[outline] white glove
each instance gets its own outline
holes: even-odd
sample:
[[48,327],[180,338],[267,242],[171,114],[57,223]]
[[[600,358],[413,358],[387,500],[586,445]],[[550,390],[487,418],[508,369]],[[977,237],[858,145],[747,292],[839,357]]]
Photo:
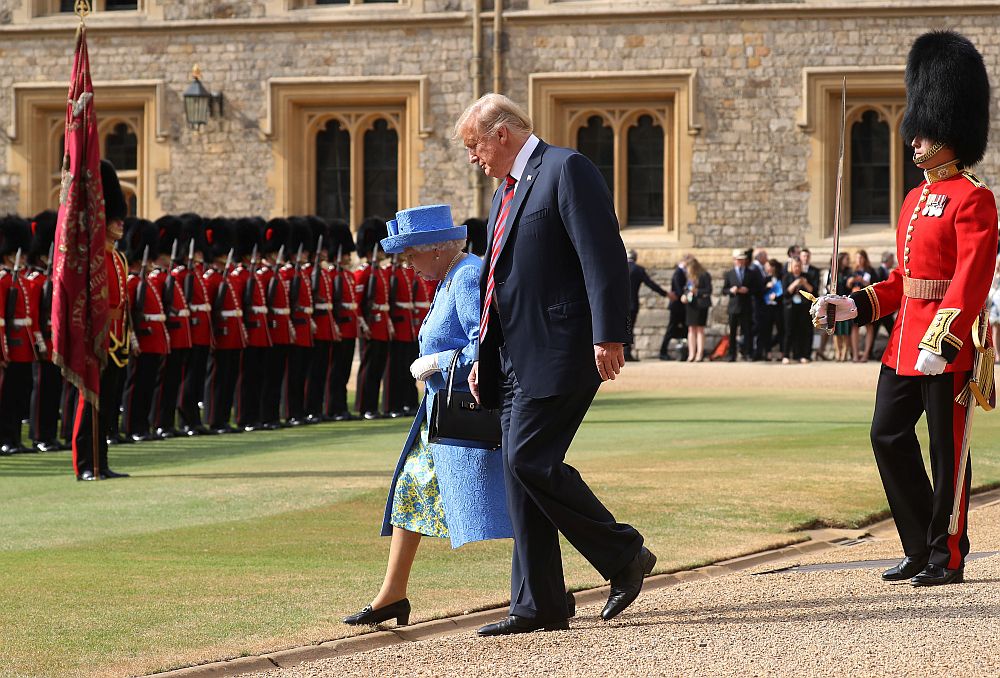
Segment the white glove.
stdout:
[[855,302],[849,297],[825,294],[819,297],[812,305],[810,309],[810,313],[813,319],[813,326],[820,328],[825,327],[827,322],[827,307],[831,305],[835,307],[835,321],[841,321],[850,320],[857,317],[858,311]]
[[929,351],[925,349],[921,349],[915,364],[915,369],[920,372],[928,376],[934,376],[942,374],[947,366],[947,362],[945,358]]
[[415,380],[424,381],[432,375],[441,371],[437,364],[436,356],[432,355],[418,357],[410,366],[410,372]]

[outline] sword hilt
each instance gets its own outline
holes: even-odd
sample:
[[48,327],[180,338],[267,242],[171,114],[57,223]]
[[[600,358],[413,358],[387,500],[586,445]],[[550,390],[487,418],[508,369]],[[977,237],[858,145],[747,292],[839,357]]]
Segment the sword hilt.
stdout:
[[827,324],[825,330],[828,335],[832,335],[834,333],[836,325],[836,306],[833,304],[827,304]]

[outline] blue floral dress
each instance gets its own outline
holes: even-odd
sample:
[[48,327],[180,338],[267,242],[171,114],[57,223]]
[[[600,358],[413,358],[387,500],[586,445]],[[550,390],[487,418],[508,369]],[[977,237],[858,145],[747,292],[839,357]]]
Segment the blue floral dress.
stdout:
[[435,473],[433,456],[428,439],[428,431],[426,423],[422,423],[418,434],[405,460],[403,468],[396,481],[392,502],[391,525],[427,536],[446,538],[449,536],[444,509],[437,477]]

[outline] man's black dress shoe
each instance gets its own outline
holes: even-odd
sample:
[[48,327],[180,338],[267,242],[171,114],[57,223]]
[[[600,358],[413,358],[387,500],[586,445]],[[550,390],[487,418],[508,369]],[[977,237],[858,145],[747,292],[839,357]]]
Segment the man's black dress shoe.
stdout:
[[883,572],[881,576],[883,581],[894,582],[907,580],[912,578],[923,570],[927,564],[927,557],[917,558],[906,556],[897,565]]
[[375,420],[381,418],[378,414],[374,412],[364,412],[362,416],[364,420]]
[[608,601],[602,611],[601,615],[604,620],[610,620],[627,608],[638,596],[642,587],[644,576],[650,574],[656,562],[656,556],[643,546],[633,561],[612,578],[610,582],[611,589]]
[[15,446],[6,444],[2,444],[4,445],[0,445],[0,456],[9,456],[15,454],[16,450]]
[[357,419],[357,418],[348,412],[340,412],[332,415],[332,420],[336,422],[349,421],[353,421]]
[[131,476],[127,473],[121,473],[115,472],[109,469],[105,469],[101,471],[101,478],[105,479],[126,478]]
[[357,613],[344,618],[343,623],[350,625],[374,625],[395,618],[397,626],[404,626],[408,624],[411,607],[409,600],[405,598],[392,604],[373,610],[371,606],[367,606]]
[[916,586],[933,586],[951,584],[959,584],[964,582],[964,565],[956,569],[948,569],[929,562],[925,568],[911,579],[911,585]]
[[305,418],[304,423],[308,425],[313,425],[317,424],[322,423],[323,419],[319,416],[314,414],[310,414]]
[[278,430],[281,428],[280,424],[273,422],[262,423],[258,428],[261,430],[271,431]]
[[48,441],[36,441],[33,446],[36,451],[41,452],[56,452],[61,449],[60,445],[56,442]]
[[480,637],[489,637],[528,633],[542,630],[547,631],[566,630],[570,627],[567,619],[544,622],[529,618],[521,617],[512,615],[498,622],[481,627],[476,634]]
[[77,481],[94,481],[98,479],[95,475],[92,470],[83,470],[77,477]]

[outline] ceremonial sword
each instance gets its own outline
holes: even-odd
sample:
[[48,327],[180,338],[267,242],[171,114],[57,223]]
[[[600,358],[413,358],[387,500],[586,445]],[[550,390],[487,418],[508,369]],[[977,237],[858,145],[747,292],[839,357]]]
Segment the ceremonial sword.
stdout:
[[[840,132],[838,170],[835,194],[832,259],[826,291],[827,295],[835,295],[839,276],[839,244],[841,228],[843,181],[845,157],[846,115],[846,76],[842,80],[841,103]],[[827,304],[826,311],[826,325],[824,329],[828,335],[832,335],[834,331],[836,322],[836,307],[832,304]],[[800,289],[800,294],[813,304],[817,297]]]

